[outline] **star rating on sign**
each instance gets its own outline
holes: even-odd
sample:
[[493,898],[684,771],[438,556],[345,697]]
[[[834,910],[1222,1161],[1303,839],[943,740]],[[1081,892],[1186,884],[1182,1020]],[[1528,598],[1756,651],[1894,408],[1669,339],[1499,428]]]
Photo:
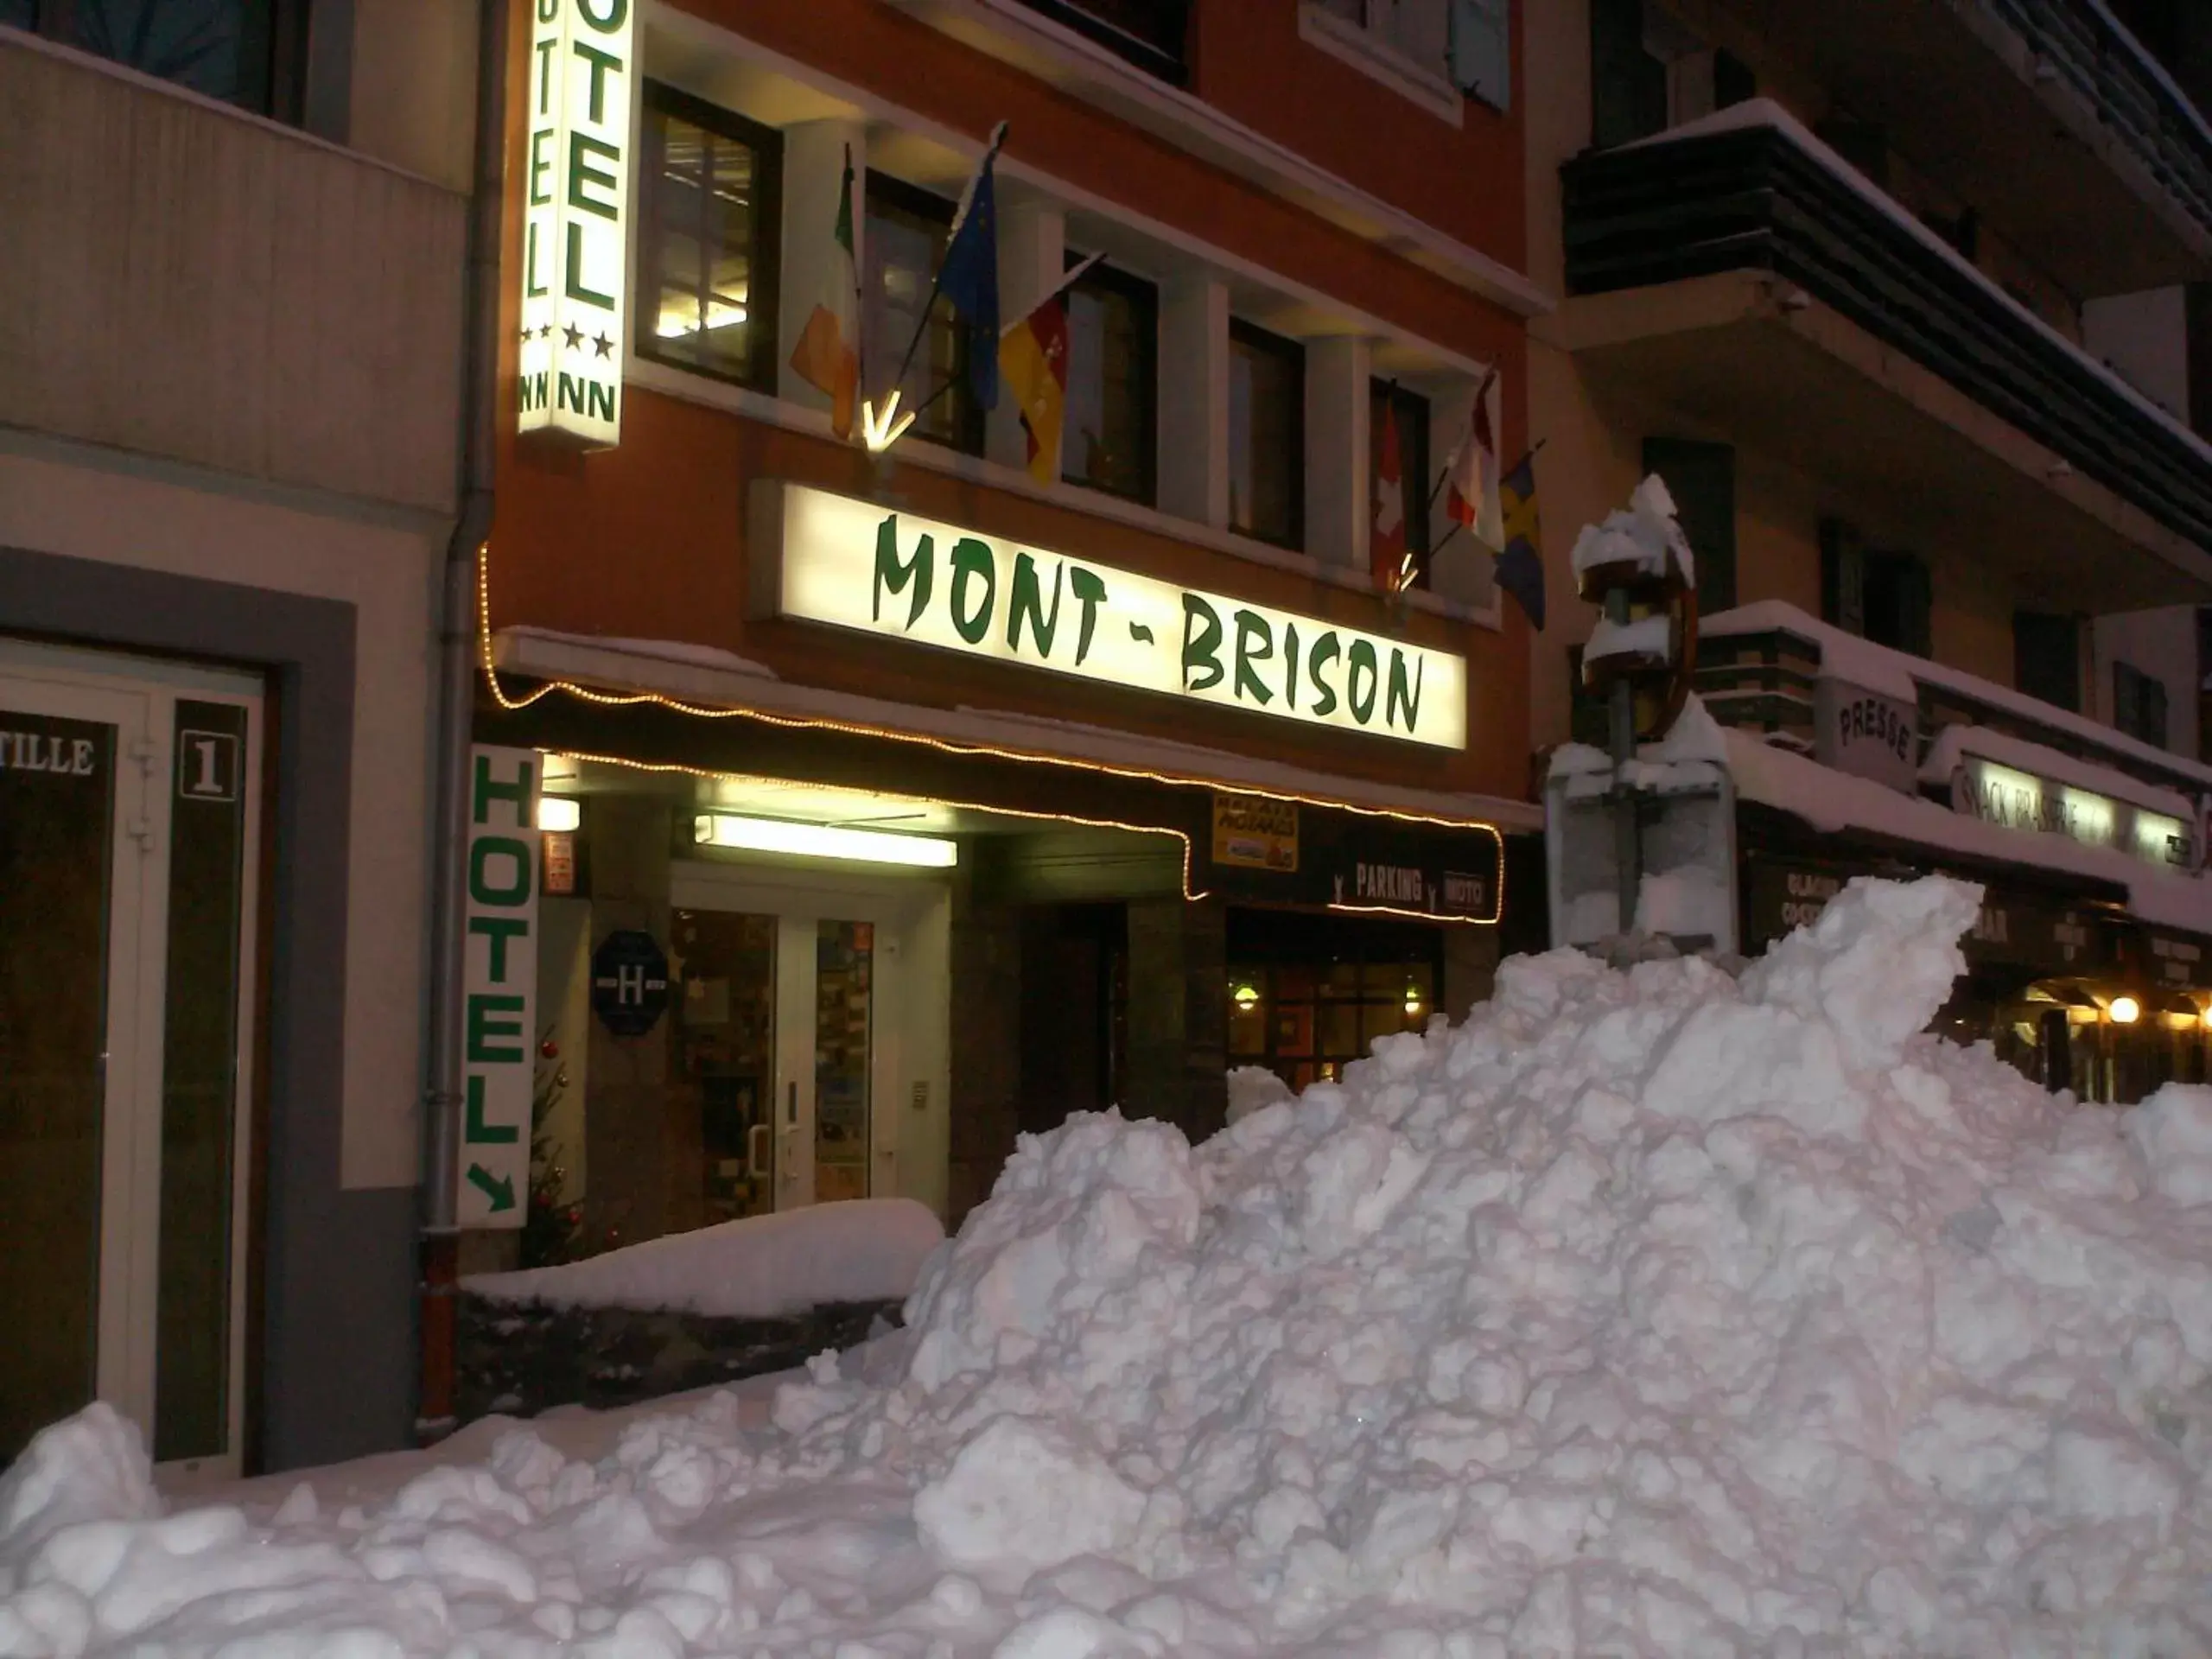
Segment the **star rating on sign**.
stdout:
[[595,355],[600,358],[611,358],[613,340],[607,334],[602,332],[593,339],[595,348]]
[[582,330],[572,323],[563,327],[563,335],[567,348],[572,351],[581,350],[585,338]]

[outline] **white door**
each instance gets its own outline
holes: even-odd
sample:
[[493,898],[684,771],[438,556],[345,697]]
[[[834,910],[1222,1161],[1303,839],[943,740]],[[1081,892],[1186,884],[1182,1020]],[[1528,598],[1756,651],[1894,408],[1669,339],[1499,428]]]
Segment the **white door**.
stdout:
[[[773,1010],[740,1069],[758,1078],[758,1112],[735,1127],[710,1126],[704,1134],[709,1182],[724,1164],[749,1178],[748,1198],[705,1218],[852,1198],[907,1194],[933,1202],[943,1173],[931,1172],[931,1139],[913,1120],[943,1096],[941,1026],[947,987],[939,964],[917,961],[916,941],[946,901],[941,883],[861,876],[829,882],[810,871],[682,861],[671,871],[671,900],[679,913],[677,960],[677,1019],[690,1026],[731,1017],[751,1000]],[[686,929],[704,938],[736,933],[773,944],[772,957],[756,946],[747,956],[755,983],[727,982],[740,952],[683,956]],[[712,1100],[715,1079],[697,1083],[703,1099]]]
[[0,1462],[13,1457],[38,1427],[99,1397],[138,1422],[156,1458],[184,1475],[236,1472],[243,1421],[245,1199],[251,1036],[249,959],[257,876],[261,690],[253,677],[0,640],[0,1298],[10,1334],[0,1346]]

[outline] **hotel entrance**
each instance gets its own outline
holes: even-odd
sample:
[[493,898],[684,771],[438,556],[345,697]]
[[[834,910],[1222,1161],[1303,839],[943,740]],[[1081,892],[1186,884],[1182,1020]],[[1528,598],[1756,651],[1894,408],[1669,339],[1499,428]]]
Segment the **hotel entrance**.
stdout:
[[696,1169],[696,1192],[674,1195],[676,1230],[817,1203],[902,1194],[933,1200],[943,1155],[932,1133],[931,1093],[941,1091],[944,984],[942,944],[947,893],[941,882],[842,873],[830,884],[817,874],[759,865],[679,861],[672,866],[671,1100],[677,1166]]
[[8,1331],[0,1346],[0,1465],[18,1453],[36,1429],[99,1398],[139,1424],[156,1460],[175,1474],[235,1475],[240,1465],[253,1016],[251,959],[258,873],[262,683],[253,676],[0,640],[0,1301]]

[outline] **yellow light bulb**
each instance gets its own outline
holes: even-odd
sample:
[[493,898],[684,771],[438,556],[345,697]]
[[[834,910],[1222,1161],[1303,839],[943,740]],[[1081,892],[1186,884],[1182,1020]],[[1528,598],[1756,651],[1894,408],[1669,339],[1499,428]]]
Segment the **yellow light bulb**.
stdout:
[[1255,1007],[1260,999],[1256,988],[1249,982],[1240,982],[1232,989],[1232,1000],[1238,1011],[1249,1013]]
[[2134,1023],[2140,1015],[2140,1005],[2135,998],[2123,995],[2113,999],[2108,1006],[2107,1014],[2114,1024],[2127,1025]]

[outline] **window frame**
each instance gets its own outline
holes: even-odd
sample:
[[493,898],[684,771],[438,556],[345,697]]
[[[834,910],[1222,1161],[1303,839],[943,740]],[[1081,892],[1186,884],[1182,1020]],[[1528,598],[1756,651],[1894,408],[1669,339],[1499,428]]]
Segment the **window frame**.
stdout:
[[[772,396],[779,392],[779,328],[782,188],[782,136],[779,130],[749,119],[669,83],[648,78],[642,87],[637,167],[637,220],[632,349],[638,357],[686,373]],[[658,262],[658,243],[662,223],[658,210],[664,142],[654,131],[655,117],[670,117],[752,150],[756,157],[752,265],[747,296],[747,366],[742,373],[728,372],[658,349],[658,320],[662,283]]]
[[[1115,265],[1109,258],[1100,258],[1065,290],[1068,297],[1093,288],[1129,300],[1143,321],[1136,334],[1142,345],[1137,379],[1141,387],[1139,451],[1142,484],[1141,493],[1124,493],[1068,472],[1068,429],[1064,427],[1060,482],[1148,508],[1156,508],[1158,495],[1159,335],[1160,323],[1159,287],[1155,283]],[[1064,270],[1075,270],[1090,257],[1070,247],[1064,256]]]
[[[240,70],[238,96],[217,100],[295,127],[304,121],[309,0],[238,0]],[[100,54],[75,39],[70,27],[81,0],[31,0],[31,20],[27,31],[189,91],[200,90],[156,70]]]
[[1238,527],[1232,508],[1229,527],[1232,534],[1296,552],[1305,549],[1306,425],[1305,412],[1306,353],[1302,342],[1232,315],[1228,325],[1232,359],[1239,345],[1258,355],[1273,358],[1288,368],[1290,392],[1287,446],[1281,458],[1285,465],[1288,521],[1281,537],[1256,530]]
[[[867,168],[861,181],[862,251],[861,336],[866,341],[868,296],[865,220],[876,213],[879,201],[893,212],[935,225],[948,240],[958,203],[874,168]],[[906,435],[957,453],[980,458],[984,454],[988,416],[974,398],[969,358],[970,333],[963,325],[951,327],[952,358],[950,385],[944,395],[957,412],[952,436],[925,431],[918,421]],[[934,296],[924,324],[925,337],[938,324]],[[888,384],[871,389],[877,396],[889,391]],[[925,275],[932,284],[938,273],[933,269]],[[942,239],[937,258],[943,260]]]

